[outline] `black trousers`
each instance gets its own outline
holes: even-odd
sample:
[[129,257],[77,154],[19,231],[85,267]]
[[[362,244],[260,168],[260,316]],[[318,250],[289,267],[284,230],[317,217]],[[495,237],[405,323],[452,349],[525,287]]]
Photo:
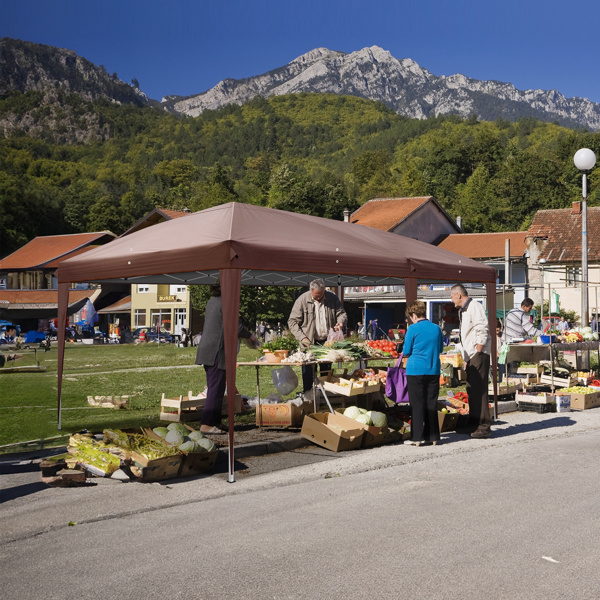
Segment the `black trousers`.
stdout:
[[218,355],[213,366],[204,365],[206,375],[207,387],[207,394],[205,403],[201,417],[201,424],[209,426],[218,426],[221,422],[223,401],[226,388],[226,371],[218,368]]
[[469,411],[468,428],[477,428],[490,431],[491,421],[489,410],[488,391],[488,381],[490,365],[490,355],[483,352],[478,352],[467,362],[466,373],[466,389],[469,400]]
[[438,441],[440,437],[437,404],[439,393],[439,375],[407,375],[408,392],[411,409],[411,429],[413,441]]

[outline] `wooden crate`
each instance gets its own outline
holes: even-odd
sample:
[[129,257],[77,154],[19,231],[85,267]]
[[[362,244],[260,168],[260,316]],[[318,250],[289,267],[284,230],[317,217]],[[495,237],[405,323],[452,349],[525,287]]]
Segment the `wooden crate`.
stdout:
[[[199,420],[203,408],[206,400],[206,395],[203,391],[196,396],[189,390],[187,398],[182,395],[177,398],[166,398],[164,393],[162,394],[161,405],[160,419],[164,421],[178,422],[182,422],[186,420]],[[242,413],[242,398],[240,394],[237,394],[235,400],[235,414]],[[227,394],[223,403],[222,413],[227,415]]]

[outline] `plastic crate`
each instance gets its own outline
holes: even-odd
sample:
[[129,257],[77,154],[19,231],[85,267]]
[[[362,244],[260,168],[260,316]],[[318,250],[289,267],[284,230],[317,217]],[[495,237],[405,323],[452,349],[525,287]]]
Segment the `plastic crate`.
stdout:
[[556,408],[554,403],[545,404],[533,402],[524,402],[520,401],[516,404],[519,411],[529,411],[538,413],[542,414],[543,413],[555,412]]

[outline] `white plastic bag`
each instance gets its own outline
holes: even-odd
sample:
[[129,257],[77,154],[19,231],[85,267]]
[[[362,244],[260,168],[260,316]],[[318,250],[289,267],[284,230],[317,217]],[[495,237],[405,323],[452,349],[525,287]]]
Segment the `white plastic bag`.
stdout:
[[271,371],[273,382],[278,392],[284,396],[289,394],[297,388],[298,384],[298,378],[291,366],[288,365]]
[[344,335],[342,330],[337,330],[337,331],[330,327],[329,332],[327,338],[327,342],[331,342],[342,341],[344,340]]

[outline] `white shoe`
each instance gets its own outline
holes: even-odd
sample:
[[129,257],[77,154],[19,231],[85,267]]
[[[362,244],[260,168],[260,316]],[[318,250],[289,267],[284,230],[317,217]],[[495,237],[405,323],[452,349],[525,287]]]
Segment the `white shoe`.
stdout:
[[416,446],[421,446],[423,442],[421,441],[406,440],[405,439],[404,444]]

